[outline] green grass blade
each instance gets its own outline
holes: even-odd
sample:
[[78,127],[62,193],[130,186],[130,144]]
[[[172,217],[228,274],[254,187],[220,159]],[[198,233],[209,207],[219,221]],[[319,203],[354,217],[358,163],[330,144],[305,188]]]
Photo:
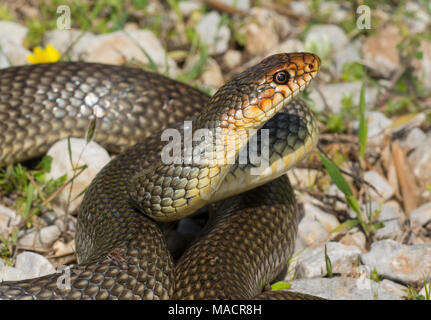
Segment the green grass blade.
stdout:
[[353,220],[348,220],[344,222],[332,230],[330,233],[336,233],[345,229],[350,230],[352,229],[359,224],[359,220],[355,219]]
[[365,85],[363,84],[361,89],[360,98],[359,108],[360,110],[360,117],[358,134],[359,138],[360,148],[360,155],[363,159],[364,158],[367,141],[368,127],[368,122],[365,116]]
[[344,193],[346,197],[351,196],[353,196],[353,193],[349,185],[345,179],[342,175],[340,171],[334,163],[324,155],[320,152],[318,152],[322,162],[335,185]]
[[327,273],[328,277],[331,278],[333,277],[332,267],[332,263],[327,253],[327,247],[325,244],[325,248],[324,252],[325,256],[325,261]]
[[74,167],[73,163],[71,145],[71,138],[69,135],[68,138],[66,139],[68,139],[67,143],[68,151],[69,160],[72,168]]
[[353,195],[349,196],[346,196],[346,199],[349,205],[356,214],[358,218],[359,223],[364,231],[367,238],[369,237],[370,233],[369,227],[368,227],[363,218],[361,211],[360,206],[358,202],[354,197]]
[[87,129],[86,137],[86,141],[87,145],[91,140],[92,142],[95,133],[96,125],[96,118],[95,118],[91,120]]
[[359,215],[361,214],[360,206],[356,199],[352,196],[346,196],[346,199],[349,205],[356,214]]

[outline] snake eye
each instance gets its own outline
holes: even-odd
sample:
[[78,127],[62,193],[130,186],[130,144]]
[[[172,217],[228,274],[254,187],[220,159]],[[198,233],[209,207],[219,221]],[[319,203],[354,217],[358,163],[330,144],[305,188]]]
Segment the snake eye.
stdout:
[[285,71],[278,71],[274,76],[274,81],[278,84],[286,84],[288,82],[289,78],[289,74]]

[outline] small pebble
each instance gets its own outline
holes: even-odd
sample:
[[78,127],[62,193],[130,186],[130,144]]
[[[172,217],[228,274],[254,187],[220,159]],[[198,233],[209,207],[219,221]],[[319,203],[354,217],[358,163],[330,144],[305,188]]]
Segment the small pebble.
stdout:
[[323,210],[308,201],[304,203],[304,209],[305,215],[321,224],[325,229],[326,231],[331,232],[340,225],[340,224],[337,218],[333,215],[324,211]]
[[209,52],[211,55],[223,53],[227,50],[229,41],[231,36],[231,31],[226,25],[221,23],[221,17],[219,13],[215,11],[212,11],[202,17],[201,21],[197,24],[196,30],[200,36],[202,41],[209,46]]
[[19,215],[18,217],[15,211],[1,204],[0,205],[0,235],[8,231],[6,230],[10,227],[18,224],[20,220],[20,219]]
[[376,192],[373,188],[369,188],[370,196],[375,200],[381,200],[385,201],[392,197],[394,195],[394,191],[393,188],[385,178],[381,176],[378,172],[370,170],[364,173],[364,179],[372,185],[377,190],[377,194]]
[[341,238],[340,243],[341,243],[347,246],[355,246],[359,248],[362,252],[365,252],[366,240],[366,238],[363,232],[357,231],[352,233],[348,233]]
[[408,162],[413,170],[415,176],[418,180],[422,182],[423,185],[431,184],[431,136],[428,136],[426,140],[416,147],[416,148],[412,153],[408,155]]
[[59,229],[55,224],[50,226],[44,227],[37,231],[33,229],[25,233],[19,237],[18,244],[23,247],[36,250],[40,250],[49,249],[56,240],[60,237],[61,233]]
[[431,202],[428,202],[410,212],[410,220],[412,225],[415,226],[424,226],[430,222],[431,222]]
[[391,25],[386,28],[381,30],[377,34],[367,37],[364,42],[362,47],[362,51],[365,65],[372,69],[373,72],[379,76],[386,78],[390,78],[397,70],[401,68],[401,64],[399,56],[398,46],[403,38],[399,31],[398,27]]
[[305,216],[300,222],[298,228],[298,238],[302,239],[306,246],[310,246],[314,247],[326,242],[329,237],[328,231],[317,221],[307,216]]
[[232,69],[240,65],[241,64],[242,56],[241,51],[237,50],[229,50],[224,54],[223,59],[223,61],[228,68]]
[[[358,105],[361,90],[362,82],[358,81],[353,82],[347,82],[331,84],[324,84],[320,85],[320,90],[324,97],[325,101],[323,100],[321,96],[316,90],[312,90],[310,94],[310,98],[314,101],[316,111],[323,111],[325,108],[325,102],[331,111],[336,114],[340,112],[342,108],[343,104],[343,100],[348,96],[352,97],[353,104]],[[372,87],[367,87],[365,93],[365,100],[367,105],[373,105],[376,100],[377,96],[377,90]]]

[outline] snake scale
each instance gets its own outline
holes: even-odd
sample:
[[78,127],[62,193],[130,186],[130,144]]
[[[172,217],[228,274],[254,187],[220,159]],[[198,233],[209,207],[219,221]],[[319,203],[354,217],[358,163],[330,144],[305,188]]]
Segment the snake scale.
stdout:
[[[71,268],[70,289],[57,286],[59,273],[22,281],[0,283],[0,299],[301,299],[309,299],[308,295],[286,291],[263,291],[265,286],[276,278],[293,252],[298,222],[298,213],[294,193],[285,172],[314,149],[317,139],[317,130],[312,113],[301,102],[292,99],[309,84],[320,68],[320,59],[312,53],[285,53],[271,56],[236,76],[224,85],[211,97],[194,88],[157,74],[138,69],[92,63],[70,62],[12,67],[0,71],[0,166],[43,155],[54,142],[69,136],[82,137],[91,119],[97,119],[95,140],[110,150],[121,152],[103,168],[91,183],[85,195],[78,214],[76,240],[77,265]],[[172,221],[188,215],[208,204],[213,212],[199,239],[192,244],[175,265],[157,221]],[[237,162],[241,150],[245,149],[253,136],[263,137],[263,128],[269,132],[268,168],[257,175],[252,173],[255,164]],[[170,163],[161,162],[162,150],[173,141],[161,139],[165,128],[177,129],[182,139],[175,146],[184,150]],[[203,138],[191,141],[185,138],[190,124],[193,134],[202,129]]]

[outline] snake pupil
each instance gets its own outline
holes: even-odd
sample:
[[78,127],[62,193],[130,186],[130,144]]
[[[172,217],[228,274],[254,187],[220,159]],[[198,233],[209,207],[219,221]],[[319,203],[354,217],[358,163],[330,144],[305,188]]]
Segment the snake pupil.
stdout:
[[281,72],[277,72],[274,76],[274,81],[279,84],[284,84],[288,82],[289,77],[286,71],[279,71]]

